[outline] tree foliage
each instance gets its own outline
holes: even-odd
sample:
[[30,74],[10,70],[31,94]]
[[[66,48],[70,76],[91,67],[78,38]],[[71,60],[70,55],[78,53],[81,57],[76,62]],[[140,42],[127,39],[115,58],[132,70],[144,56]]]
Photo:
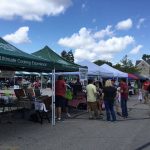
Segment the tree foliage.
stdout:
[[129,57],[126,55],[125,55],[121,61],[120,59],[121,64],[119,64],[119,63],[113,66],[114,67],[119,70],[127,73],[139,73],[140,70],[134,66],[131,60],[127,58]]
[[98,60],[94,61],[94,63],[100,66],[104,64],[108,64],[108,65],[112,66],[112,63],[104,60]]
[[64,49],[61,53],[61,56],[65,59],[67,59],[67,55],[68,55],[66,51]]
[[150,55],[144,54],[143,53],[142,59],[146,61],[150,60]]
[[70,62],[74,62],[74,56],[72,51],[71,49],[68,53],[68,59]]
[[64,50],[61,52],[61,56],[68,61],[73,62],[74,62],[74,56],[72,51],[71,49],[68,53],[66,50]]

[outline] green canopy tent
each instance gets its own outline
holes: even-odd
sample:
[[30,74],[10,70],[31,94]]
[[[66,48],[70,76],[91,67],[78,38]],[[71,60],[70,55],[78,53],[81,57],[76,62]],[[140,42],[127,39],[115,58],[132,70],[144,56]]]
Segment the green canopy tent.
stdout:
[[32,71],[37,72],[35,71],[42,72],[50,72],[54,67],[53,63],[50,60],[48,61],[42,58],[39,58],[35,56],[24,52],[18,49],[1,38],[0,39],[0,69],[3,70],[9,70],[20,71],[18,70],[27,71]]
[[52,61],[54,65],[56,71],[59,72],[66,72],[71,71],[69,72],[73,71],[76,72],[74,71],[79,71],[79,68],[86,68],[88,67],[77,65],[79,64],[72,63],[66,60],[60,56],[47,46],[44,47],[44,48],[40,50],[33,53],[32,54],[39,57],[39,58],[43,58],[49,61]]
[[[51,60],[52,61],[54,65],[54,69],[52,73],[53,74],[52,77],[52,90],[55,94],[55,70],[58,72],[66,72],[70,71],[71,72],[75,71],[79,71],[80,68],[86,68],[87,70],[87,67],[84,67],[77,64],[72,63],[64,59],[57,54],[47,46],[44,47],[44,48],[36,52],[32,53],[34,55],[40,57],[38,58],[43,58],[47,60]],[[54,93],[52,96],[52,125],[55,125],[55,95]]]
[[51,70],[53,74],[52,78],[53,84],[52,83],[54,94],[53,92],[52,103],[53,103],[52,107],[52,124],[55,125],[55,89],[55,71],[78,71],[80,67],[80,66],[66,61],[50,49],[47,47],[46,47],[42,50],[43,52],[42,54],[41,51],[34,53],[34,55],[29,54],[22,51],[18,49],[1,38],[0,39],[0,69],[3,70],[25,71],[34,72],[51,72]]

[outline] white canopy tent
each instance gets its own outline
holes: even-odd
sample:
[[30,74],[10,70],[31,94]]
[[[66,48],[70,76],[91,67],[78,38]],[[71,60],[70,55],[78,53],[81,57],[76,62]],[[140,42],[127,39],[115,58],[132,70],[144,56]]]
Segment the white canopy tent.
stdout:
[[104,69],[108,70],[113,73],[114,77],[120,77],[127,78],[128,77],[128,73],[123,72],[116,69],[106,64],[104,64],[100,66],[103,70]]
[[83,61],[77,63],[80,65],[87,66],[88,68],[88,75],[98,75],[102,77],[113,77],[113,72],[104,68],[101,67],[87,60],[83,60]]

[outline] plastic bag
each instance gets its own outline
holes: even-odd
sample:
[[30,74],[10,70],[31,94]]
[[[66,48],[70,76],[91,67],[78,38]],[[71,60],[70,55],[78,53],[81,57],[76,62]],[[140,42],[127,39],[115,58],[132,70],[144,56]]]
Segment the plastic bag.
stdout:
[[67,100],[72,100],[73,98],[73,94],[71,90],[69,88],[66,92],[65,97]]

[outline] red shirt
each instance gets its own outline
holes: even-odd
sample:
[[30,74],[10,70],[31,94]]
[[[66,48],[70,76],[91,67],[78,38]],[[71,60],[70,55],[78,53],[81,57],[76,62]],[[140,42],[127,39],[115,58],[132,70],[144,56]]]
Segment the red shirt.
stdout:
[[149,88],[150,82],[149,81],[145,81],[143,85],[143,89],[146,90],[148,90],[148,86]]
[[66,93],[66,85],[64,80],[57,80],[55,86],[55,95],[63,96],[64,97]]
[[124,82],[123,81],[120,85],[121,90],[120,88],[121,94],[121,98],[126,99],[127,101],[128,97],[128,85]]

